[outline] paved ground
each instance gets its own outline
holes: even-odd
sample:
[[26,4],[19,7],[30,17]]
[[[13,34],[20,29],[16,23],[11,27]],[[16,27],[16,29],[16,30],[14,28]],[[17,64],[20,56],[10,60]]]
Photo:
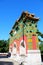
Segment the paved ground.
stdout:
[[3,56],[3,57],[4,58],[0,57],[0,65],[14,65],[12,61],[12,60],[9,59]]
[[[12,58],[8,58],[4,56],[2,57],[0,57],[0,65],[19,65],[18,62],[14,61],[14,59]],[[43,63],[40,64],[43,65]]]
[[8,58],[0,58],[0,65],[19,65],[19,63],[18,62],[13,60],[14,59]]

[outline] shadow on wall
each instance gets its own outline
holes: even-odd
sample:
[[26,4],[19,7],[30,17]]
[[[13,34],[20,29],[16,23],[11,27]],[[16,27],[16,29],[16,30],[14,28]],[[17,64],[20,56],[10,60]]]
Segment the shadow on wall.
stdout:
[[0,61],[0,65],[15,65],[11,62],[6,62]]

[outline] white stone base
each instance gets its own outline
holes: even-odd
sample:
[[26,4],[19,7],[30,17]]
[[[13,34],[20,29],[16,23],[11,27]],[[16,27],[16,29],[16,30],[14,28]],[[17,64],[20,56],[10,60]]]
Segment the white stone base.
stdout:
[[16,61],[19,62],[19,65],[22,61],[24,65],[41,65],[41,57],[40,50],[28,50],[28,52],[27,56],[23,55],[19,55],[17,54],[16,56],[12,56],[11,54],[11,58],[13,58],[15,62]]
[[28,54],[26,58],[27,59],[25,59],[28,64],[29,65],[41,65],[41,55],[40,50],[28,50]]

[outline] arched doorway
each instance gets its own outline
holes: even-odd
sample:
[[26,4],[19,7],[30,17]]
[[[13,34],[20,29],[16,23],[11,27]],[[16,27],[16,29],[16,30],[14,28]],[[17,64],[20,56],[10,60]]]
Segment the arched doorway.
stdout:
[[26,44],[24,40],[21,40],[20,45],[20,55],[25,55],[26,53]]
[[16,54],[17,52],[17,45],[15,41],[14,43],[13,50],[13,54]]

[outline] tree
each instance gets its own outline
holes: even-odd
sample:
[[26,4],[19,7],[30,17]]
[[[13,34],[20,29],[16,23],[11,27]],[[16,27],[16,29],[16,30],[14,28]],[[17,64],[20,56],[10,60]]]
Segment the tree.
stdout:
[[41,41],[40,45],[39,43],[39,48],[42,53],[43,49],[43,41]]
[[[42,53],[43,49],[43,41],[42,40],[38,38],[39,42],[40,42],[39,47],[39,48]],[[38,37],[39,35],[42,39],[43,37],[43,35],[38,29],[36,33],[38,34]]]
[[8,52],[9,50],[9,45],[8,40],[0,40],[0,52],[5,53],[3,52]]

